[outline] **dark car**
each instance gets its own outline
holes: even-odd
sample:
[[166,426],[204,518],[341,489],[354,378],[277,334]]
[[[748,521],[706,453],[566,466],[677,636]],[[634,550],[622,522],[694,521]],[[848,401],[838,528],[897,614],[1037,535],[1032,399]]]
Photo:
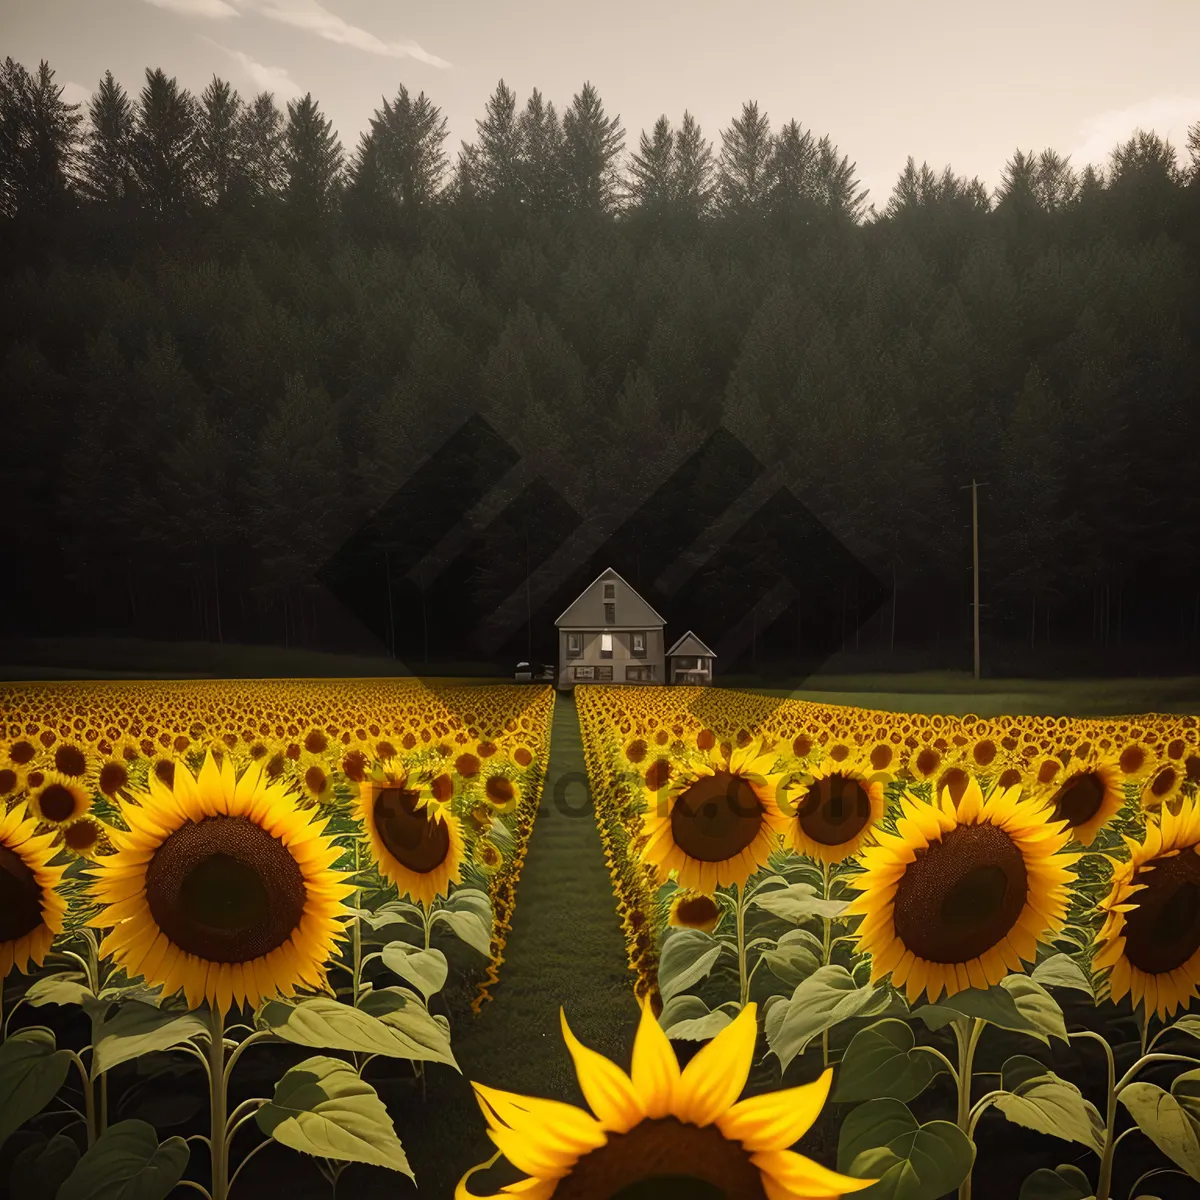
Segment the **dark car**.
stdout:
[[553,664],[531,664],[527,662],[519,662],[516,667],[515,679],[521,682],[544,681],[553,681],[555,673]]

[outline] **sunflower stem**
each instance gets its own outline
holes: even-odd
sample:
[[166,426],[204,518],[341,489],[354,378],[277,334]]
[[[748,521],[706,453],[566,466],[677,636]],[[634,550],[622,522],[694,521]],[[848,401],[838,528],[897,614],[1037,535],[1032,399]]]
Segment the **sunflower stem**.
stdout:
[[[957,1125],[966,1136],[970,1137],[972,1125],[971,1085],[973,1060],[978,1041],[985,1024],[977,1018],[968,1017],[962,1021],[955,1021],[953,1026],[959,1050]],[[959,1200],[971,1200],[972,1177],[969,1171],[959,1188]]]
[[739,1010],[745,1008],[748,1001],[750,980],[747,970],[747,958],[745,932],[746,895],[744,885],[738,885],[736,893],[736,929],[739,973]]
[[1114,1134],[1117,1112],[1117,1092],[1114,1055],[1108,1041],[1099,1034],[1089,1030],[1084,1030],[1068,1034],[1069,1039],[1084,1038],[1098,1042],[1105,1050],[1107,1070],[1107,1096],[1106,1129],[1104,1144],[1100,1159],[1100,1168],[1096,1191],[1095,1200],[1109,1200],[1111,1189],[1113,1164],[1115,1153],[1115,1144]]
[[89,1148],[93,1145],[96,1139],[96,1128],[95,1095],[92,1081],[80,1055],[72,1051],[67,1051],[76,1066],[80,1076],[85,1108],[84,1114],[87,1133],[87,1144]]
[[227,1168],[226,1119],[227,1095],[227,1084],[224,1035],[224,1015],[217,1007],[209,1005],[209,1024],[208,1053],[210,1073],[211,1155],[212,1172],[211,1189],[212,1200],[227,1200],[228,1188],[226,1180]]
[[[829,965],[832,948],[832,923],[830,918],[826,916],[821,916],[823,933],[821,966]],[[821,899],[826,900],[830,899],[831,881],[831,866],[827,861],[822,861],[821,866],[822,888]],[[829,1031],[826,1027],[821,1033],[822,1063],[823,1070],[829,1067]]]
[[[352,1005],[358,1007],[362,969],[362,941],[360,908],[361,910],[362,890],[356,887],[354,894],[354,914],[352,932],[353,966],[352,981]],[[360,839],[356,834],[354,841],[354,865],[355,879],[357,880],[360,869]]]

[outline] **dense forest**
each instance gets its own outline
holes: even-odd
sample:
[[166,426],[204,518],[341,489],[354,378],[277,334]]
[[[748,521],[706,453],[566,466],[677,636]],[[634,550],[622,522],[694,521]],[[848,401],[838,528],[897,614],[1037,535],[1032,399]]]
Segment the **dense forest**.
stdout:
[[[130,634],[336,646],[353,641],[317,579],[326,561],[468,420],[479,413],[551,498],[546,519],[528,489],[520,523],[483,516],[466,558],[447,576],[494,608],[574,528],[614,529],[722,427],[892,594],[846,622],[843,585],[840,643],[875,661],[970,667],[971,479],[979,480],[982,616],[989,669],[1196,669],[1200,656],[1200,123],[1182,155],[1152,132],[1138,132],[1101,167],[1078,170],[1053,150],[1014,152],[998,189],[910,160],[885,203],[869,205],[849,157],[828,138],[748,104],[711,140],[686,111],[676,124],[664,116],[633,145],[590,84],[561,109],[536,91],[524,102],[501,82],[457,156],[436,103],[401,86],[348,152],[310,94],[281,108],[268,93],[246,100],[218,77],[196,97],[158,69],[132,97],[107,73],[87,106],[67,105],[47,63],[31,71],[7,58],[0,73],[0,394],[3,398],[4,630],[43,634]],[[489,462],[455,463],[425,470],[412,514],[484,495]],[[753,641],[781,660],[804,633],[800,600]],[[642,587],[684,546],[667,527],[651,538],[658,561],[637,571]],[[415,567],[398,551],[382,570],[378,599]],[[429,645],[423,580],[424,657],[471,656],[465,646]],[[530,650],[552,655],[552,612],[538,620]]]

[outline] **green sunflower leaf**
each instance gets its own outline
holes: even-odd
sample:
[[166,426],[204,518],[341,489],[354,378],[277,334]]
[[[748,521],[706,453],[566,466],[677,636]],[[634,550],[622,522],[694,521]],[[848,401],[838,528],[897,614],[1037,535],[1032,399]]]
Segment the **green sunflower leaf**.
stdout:
[[786,887],[757,893],[753,899],[754,905],[792,924],[798,924],[813,917],[831,919],[841,916],[849,905],[849,901],[835,901],[821,898],[815,888],[805,883],[797,883]]
[[439,950],[434,949],[424,950],[403,941],[393,941],[384,947],[381,955],[384,966],[415,986],[422,993],[427,1003],[430,997],[442,989],[448,976],[448,965],[445,955]]
[[82,972],[62,972],[35,979],[28,987],[22,999],[33,1007],[47,1004],[70,1005],[81,1005],[89,1004],[94,1006],[98,1003],[97,998],[84,981],[85,977]]
[[664,1002],[694,986],[710,974],[726,944],[712,935],[699,930],[683,929],[672,933],[663,940],[658,969],[659,990]]
[[684,994],[676,996],[664,1004],[659,1023],[670,1038],[680,1040],[707,1041],[714,1037],[732,1021],[732,1017],[723,1009],[710,1010],[705,1002],[698,997]]
[[445,905],[446,909],[473,912],[490,928],[493,917],[491,900],[486,892],[480,889],[467,887],[461,887],[453,890]]
[[1009,1121],[1026,1128],[1087,1146],[1099,1155],[1104,1151],[1105,1123],[1095,1106],[1085,1099],[1075,1085],[1059,1077],[1038,1060],[1022,1055],[1009,1057],[1003,1065],[1001,1079],[1005,1093],[994,1098],[992,1103]]
[[915,1046],[915,1039],[910,1025],[901,1020],[888,1018],[862,1029],[853,1038],[839,1067],[834,1099],[837,1103],[863,1101],[874,1098],[892,1098],[907,1102],[921,1094],[929,1084],[946,1067],[936,1056]]
[[883,1098],[869,1101],[853,1110],[842,1124],[838,1148],[838,1172],[858,1178],[876,1178],[875,1184],[853,1194],[866,1200],[937,1200],[957,1188],[971,1170],[975,1149],[969,1138],[951,1122],[939,1120],[920,1125],[906,1105],[895,1099]]
[[785,1069],[796,1056],[802,1053],[812,1039],[844,1020],[879,1015],[891,1004],[891,993],[885,987],[869,985],[859,988],[846,968],[836,965],[822,966],[797,986],[782,1017],[774,1028],[774,1038],[768,1027],[768,1044],[780,1061],[781,1069]]
[[1127,1086],[1119,1093],[1119,1098],[1143,1132],[1172,1161],[1194,1179],[1200,1180],[1200,1127],[1184,1106],[1170,1093],[1151,1083],[1139,1082]]
[[203,1020],[191,1012],[158,1008],[138,1001],[129,1001],[121,1006],[111,1017],[99,1023],[95,1031],[92,1071],[96,1075],[150,1052],[169,1050],[206,1031],[207,1027]]
[[69,1051],[56,1049],[56,1040],[52,1031],[44,1027],[28,1027],[10,1034],[0,1046],[0,1146],[22,1124],[45,1108],[64,1083],[72,1060]]
[[372,1086],[361,1079],[351,1066],[339,1060],[318,1056],[307,1059],[289,1070],[276,1085],[273,1099],[258,1109],[254,1117],[264,1134],[301,1153],[342,1162],[358,1162],[388,1168],[413,1178],[413,1174],[388,1112]]
[[449,1040],[444,1030],[434,1021],[417,995],[402,988],[374,989],[363,998],[361,1007],[356,1008],[327,997],[315,997],[298,1002],[275,1000],[264,1005],[259,1014],[259,1025],[286,1041],[307,1047],[376,1054],[416,1061],[439,1061],[458,1068],[449,1049]]
[[1037,965],[1030,977],[1043,987],[1063,987],[1083,991],[1095,1000],[1095,990],[1090,979],[1076,961],[1068,955],[1064,953],[1053,955]]
[[48,1139],[41,1135],[36,1143],[25,1148],[14,1157],[9,1184],[9,1194],[22,1200],[55,1200],[59,1188],[71,1174],[80,1158],[79,1149],[71,1138],[58,1134]]
[[920,1018],[931,1031],[936,1031],[965,1016],[974,1017],[1001,1028],[1030,1035],[1048,1044],[1048,1034],[1052,1033],[1067,1040],[1061,1010],[1045,990],[1025,976],[1013,975],[987,990],[970,988],[940,999],[935,1004],[925,1005],[915,1010],[913,1015]]
[[1054,1169],[1042,1168],[1031,1173],[1022,1184],[1019,1200],[1094,1200],[1094,1191],[1085,1173],[1071,1164],[1063,1164]]
[[1061,1008],[1048,991],[1036,980],[1022,974],[1012,974],[1005,978],[1000,984],[1013,998],[1019,1012],[1043,1034],[1057,1038],[1065,1042],[1069,1041]]
[[57,1193],[57,1200],[162,1200],[172,1192],[184,1174],[190,1155],[188,1144],[182,1137],[173,1136],[160,1144],[153,1126],[140,1120],[125,1120],[110,1126],[83,1155],[72,1173]]
[[431,926],[439,921],[446,923],[459,939],[486,957],[491,957],[490,917],[486,922],[475,912],[468,909],[443,908],[436,911],[431,918]]

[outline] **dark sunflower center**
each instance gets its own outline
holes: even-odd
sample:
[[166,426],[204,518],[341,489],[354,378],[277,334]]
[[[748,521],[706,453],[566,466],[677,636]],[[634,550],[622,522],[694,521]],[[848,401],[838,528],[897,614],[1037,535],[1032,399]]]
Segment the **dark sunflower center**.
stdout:
[[764,816],[759,799],[748,781],[727,771],[719,771],[712,776],[701,777],[679,795],[672,809],[671,820],[674,842],[691,858],[706,862],[721,862],[734,857],[753,843],[763,824]]
[[1174,856],[1156,859],[1138,871],[1135,882],[1147,886],[1131,896],[1130,901],[1137,906],[1126,915],[1124,933],[1126,938],[1125,955],[1134,967],[1151,974],[1160,974],[1172,971],[1186,963],[1200,948],[1200,857],[1190,848]]
[[57,822],[66,820],[75,813],[76,801],[74,794],[64,784],[52,783],[46,787],[39,797],[39,807],[44,819]]
[[679,903],[676,912],[677,918],[682,924],[696,926],[704,924],[714,920],[719,916],[719,910],[714,900],[707,896],[688,897]]
[[418,874],[424,874],[434,870],[446,860],[450,850],[450,834],[445,822],[431,820],[427,810],[417,808],[418,792],[391,787],[379,791],[375,799],[373,813],[379,836],[388,850],[405,868]]
[[869,795],[857,780],[835,774],[816,781],[811,785],[798,809],[797,815],[801,829],[812,840],[823,845],[840,845],[852,839],[860,833],[870,820],[871,808]]
[[987,952],[1011,930],[1023,910],[1027,894],[1027,875],[1022,851],[1002,828],[989,823],[958,826],[919,852],[897,885],[894,907],[894,922],[897,936],[914,955],[933,963],[964,963]]
[[715,1126],[697,1127],[668,1118],[642,1121],[625,1135],[610,1135],[604,1146],[583,1156],[555,1190],[555,1200],[766,1200],[760,1173],[740,1143],[726,1139]]
[[1100,810],[1105,790],[1103,781],[1091,772],[1071,779],[1059,790],[1054,799],[1053,821],[1064,821],[1072,828],[1085,824]]
[[40,925],[42,920],[41,891],[33,872],[20,855],[6,846],[0,845],[0,943],[15,941],[30,933]]
[[158,927],[180,948],[210,962],[239,963],[263,957],[286,942],[300,924],[307,896],[301,868],[283,843],[249,818],[220,816],[186,824],[163,840],[146,869],[147,904]]

